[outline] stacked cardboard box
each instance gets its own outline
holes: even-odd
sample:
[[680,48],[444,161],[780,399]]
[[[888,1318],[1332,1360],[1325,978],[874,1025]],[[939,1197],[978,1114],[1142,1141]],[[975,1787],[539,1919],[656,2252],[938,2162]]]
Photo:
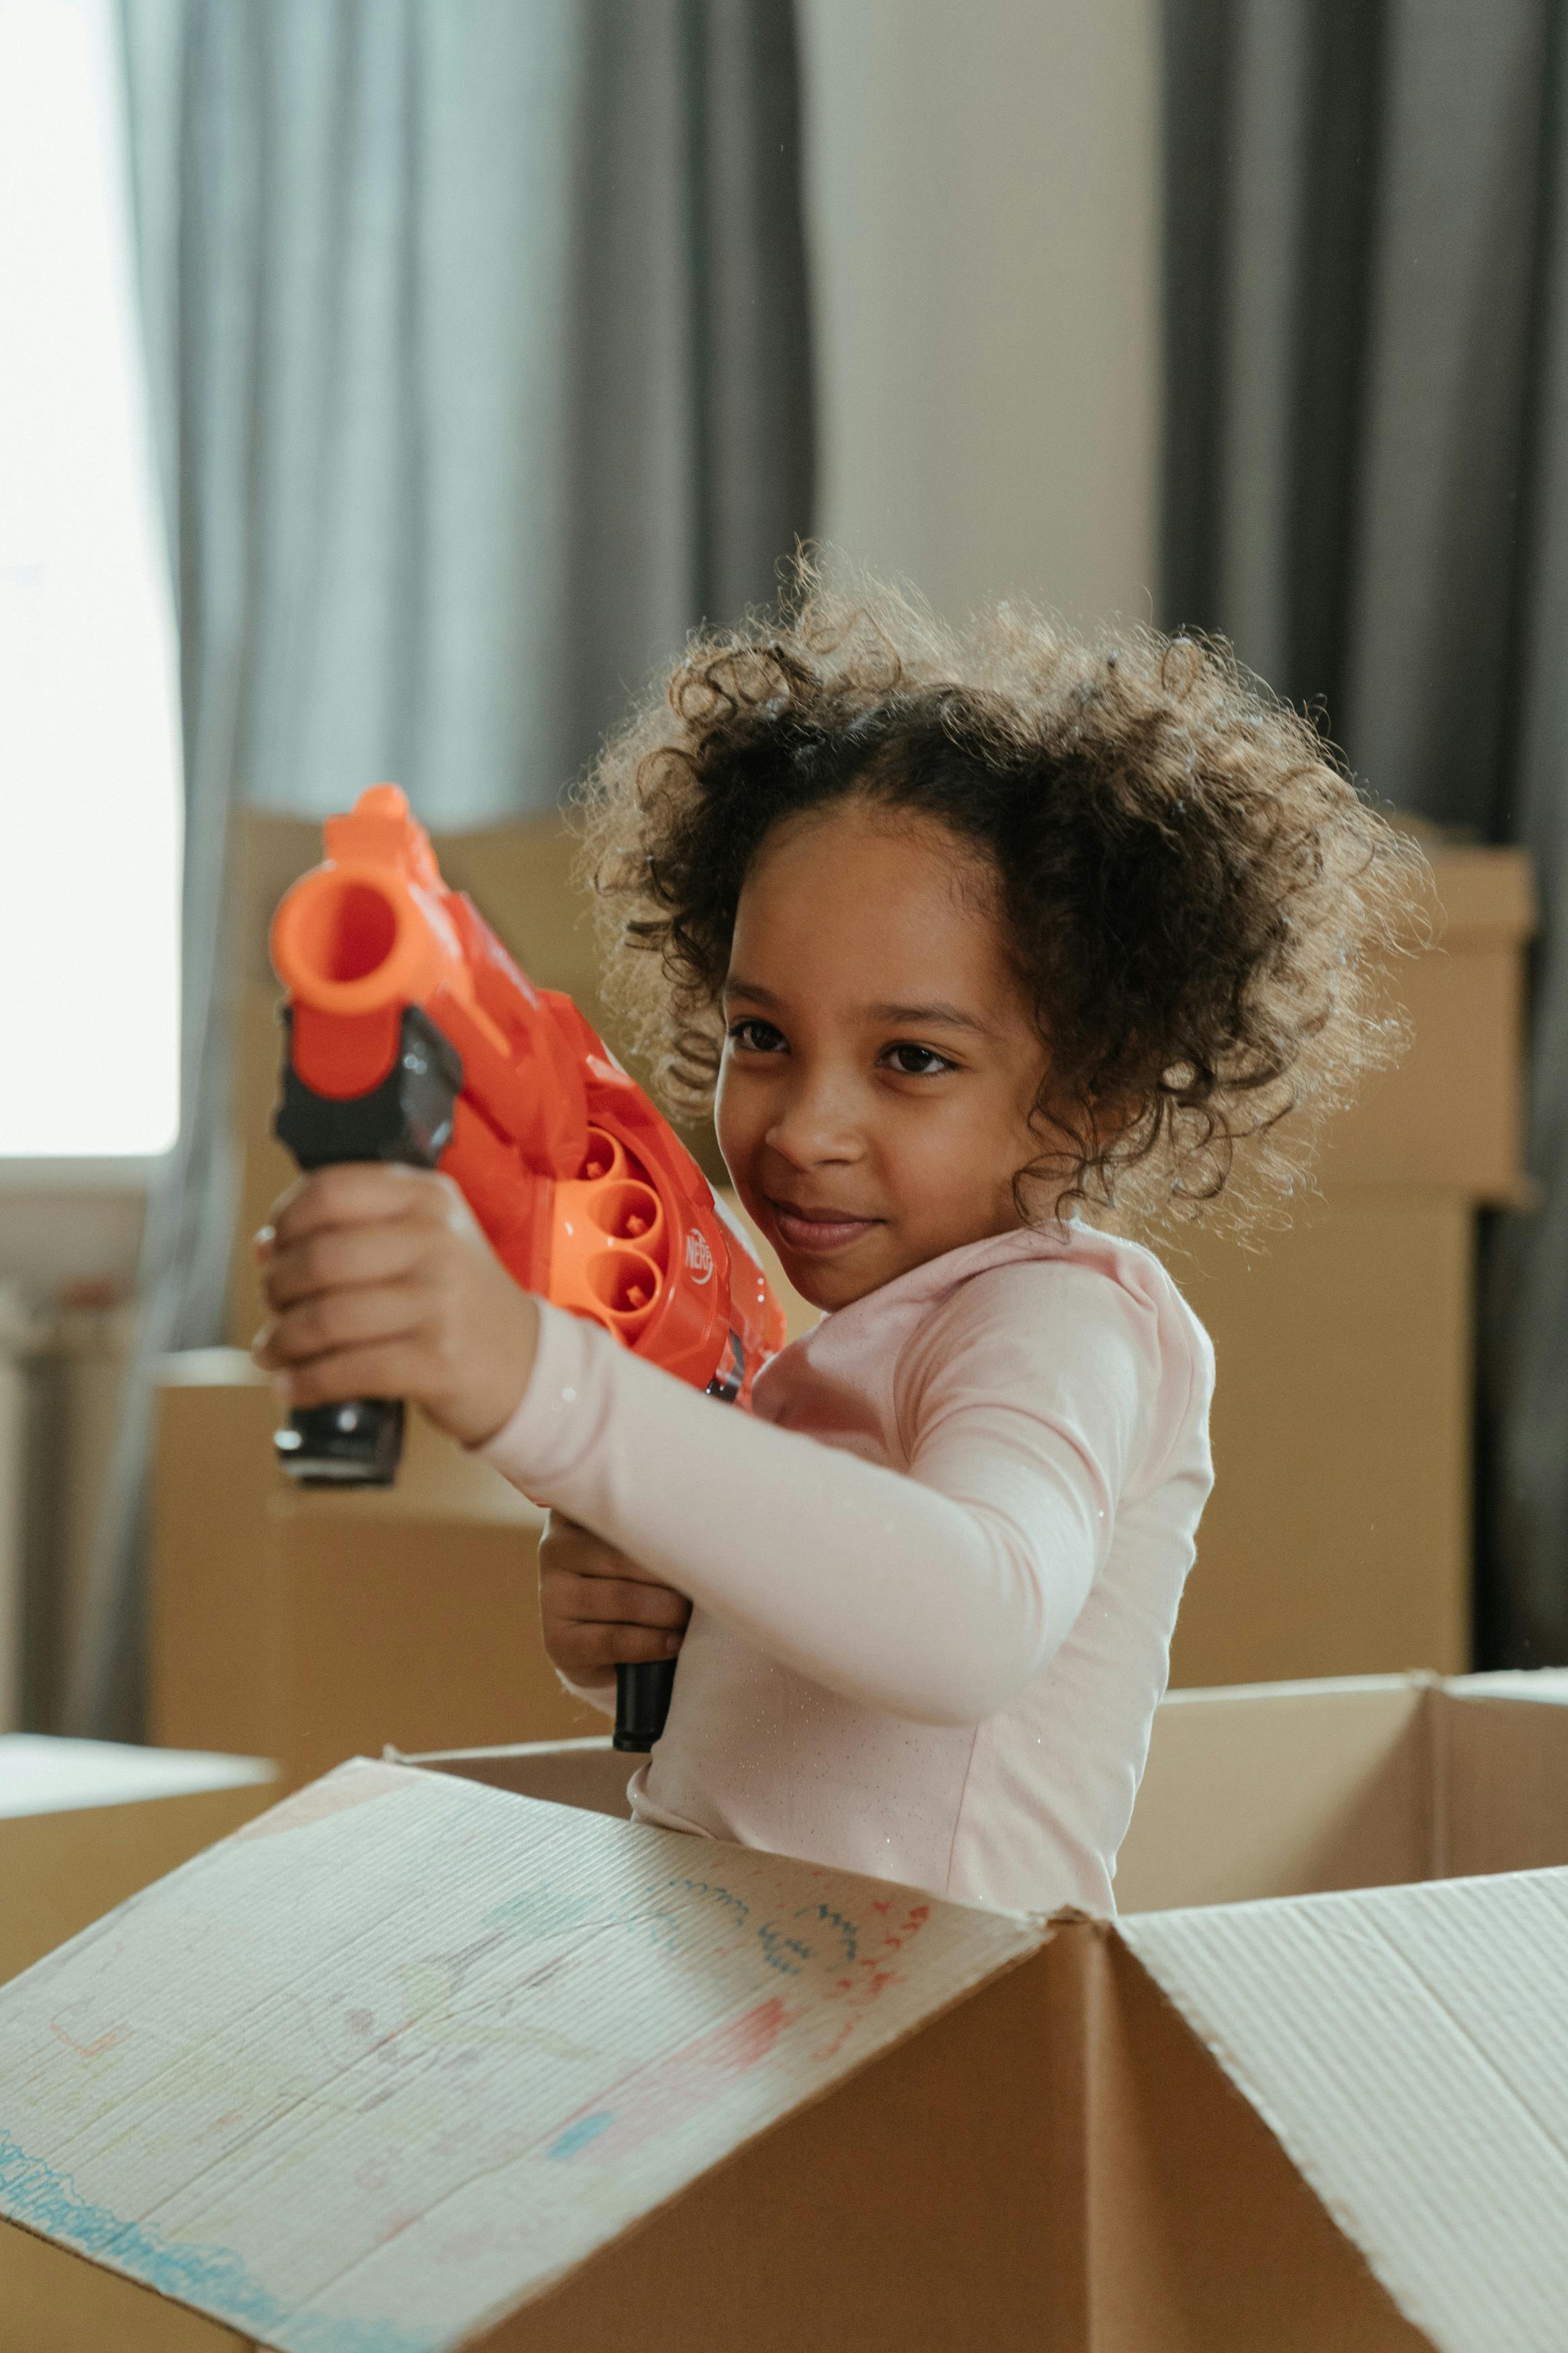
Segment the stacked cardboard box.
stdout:
[[29,1735],[0,1735],[0,1981],[15,1975],[132,1894],[269,1805],[279,1792],[279,1778],[271,1764],[239,1755],[187,1753]]
[[620,1772],[597,1746],[353,1765],[307,1788],[0,1992],[0,2075],[14,2085],[0,2193],[0,2303],[32,2353],[75,2353],[89,2309],[118,2347],[572,2353],[632,2337],[648,2353],[716,2345],[1039,2348],[1039,2353],[1557,2353],[1568,2303],[1568,1677],[1178,1697],[1163,1709],[1129,1870],[1150,1906],[1114,1922],[985,1913],[880,1882],[606,1819]]
[[544,1655],[537,1620],[537,1546],[543,1515],[496,1473],[413,1415],[397,1485],[374,1493],[296,1490],[274,1467],[271,1436],[279,1417],[271,1388],[239,1351],[213,1349],[167,1359],[159,1382],[149,1650],[149,1706],[153,1737],[168,1746],[231,1748],[274,1757],[288,1784],[308,1779],[357,1751],[597,1731],[604,1719],[566,1694]]
[[1288,1225],[1247,1249],[1215,1237],[1200,1237],[1171,1267],[1215,1340],[1218,1373],[1213,1425],[1216,1482],[1173,1651],[1173,1680],[1188,1684],[1421,1667],[1456,1672],[1470,1662],[1474,1231],[1478,1207],[1522,1199],[1524,956],[1535,916],[1528,862],[1518,851],[1434,846],[1430,947],[1411,955],[1392,977],[1414,1031],[1405,1060],[1375,1081],[1329,1135],[1319,1195],[1300,1201]]

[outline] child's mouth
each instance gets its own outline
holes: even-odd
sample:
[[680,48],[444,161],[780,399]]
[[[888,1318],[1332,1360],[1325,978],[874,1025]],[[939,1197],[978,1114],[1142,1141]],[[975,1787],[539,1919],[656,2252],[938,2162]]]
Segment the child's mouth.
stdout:
[[822,1255],[844,1249],[882,1221],[820,1208],[801,1208],[770,1198],[767,1204],[781,1243],[792,1250]]

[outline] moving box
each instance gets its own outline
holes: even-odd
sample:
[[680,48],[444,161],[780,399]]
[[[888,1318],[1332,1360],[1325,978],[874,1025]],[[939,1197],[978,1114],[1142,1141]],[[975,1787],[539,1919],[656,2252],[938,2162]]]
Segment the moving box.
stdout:
[[192,1753],[32,1735],[0,1735],[0,1979],[9,1978],[129,1896],[268,1807],[280,1791],[272,1765],[252,1757]]
[[1163,1709],[1126,1870],[1147,1905],[1114,1922],[989,1913],[879,1882],[614,1820],[622,1767],[596,1745],[350,1765],[296,1794],[0,1992],[0,2074],[11,2090],[0,2182],[0,2346],[38,2353],[168,2353],[261,2343],[300,2353],[584,2353],[629,2338],[645,2353],[716,2345],[1039,2349],[1039,2353],[1558,2353],[1568,2301],[1568,1676],[1184,1695]]
[[271,1388],[240,1351],[214,1349],[167,1358],[159,1382],[149,1619],[149,1711],[152,1737],[168,1746],[233,1748],[274,1757],[288,1786],[313,1778],[358,1751],[578,1735],[601,1729],[604,1719],[565,1693],[542,1651],[537,1614],[537,1546],[543,1515],[493,1471],[410,1414],[403,1468],[394,1488],[368,1493],[296,1490],[274,1466],[271,1440],[279,1411]]

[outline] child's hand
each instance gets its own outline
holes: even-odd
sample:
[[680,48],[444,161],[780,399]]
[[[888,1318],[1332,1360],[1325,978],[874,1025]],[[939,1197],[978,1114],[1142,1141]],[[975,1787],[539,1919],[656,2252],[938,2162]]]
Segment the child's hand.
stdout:
[[541,1607],[544,1648],[554,1664],[573,1683],[587,1689],[608,1682],[616,1664],[663,1660],[677,1655],[690,1612],[690,1601],[617,1550],[561,1514],[552,1512],[540,1548]]
[[503,1426],[523,1397],[537,1350],[538,1304],[512,1281],[493,1253],[457,1186],[439,1174],[396,1166],[354,1163],[330,1167],[306,1177],[281,1197],[258,1241],[265,1294],[275,1319],[258,1335],[254,1353],[292,1409],[363,1397],[412,1398],[451,1436],[467,1445],[481,1444]]

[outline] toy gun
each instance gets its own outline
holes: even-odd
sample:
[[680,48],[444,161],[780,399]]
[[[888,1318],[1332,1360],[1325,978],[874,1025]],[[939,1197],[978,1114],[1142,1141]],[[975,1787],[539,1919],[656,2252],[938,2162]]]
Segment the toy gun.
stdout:
[[[326,859],[287,892],[271,927],[272,962],[288,993],[282,1098],[274,1130],[305,1171],[344,1161],[391,1161],[442,1169],[458,1184],[498,1256],[521,1286],[597,1324],[637,1354],[710,1394],[747,1406],[755,1372],[784,1344],[784,1317],[739,1229],[727,1220],[695,1161],[566,996],[533,988],[467,898],[444,887],[429,839],[397,787],[382,784],[325,826]],[[300,1484],[388,1485],[395,1476],[404,1430],[401,1400],[366,1399],[295,1411],[275,1440],[281,1467]],[[646,1751],[662,1731],[674,1677],[673,1661],[617,1668],[616,1748]]]

